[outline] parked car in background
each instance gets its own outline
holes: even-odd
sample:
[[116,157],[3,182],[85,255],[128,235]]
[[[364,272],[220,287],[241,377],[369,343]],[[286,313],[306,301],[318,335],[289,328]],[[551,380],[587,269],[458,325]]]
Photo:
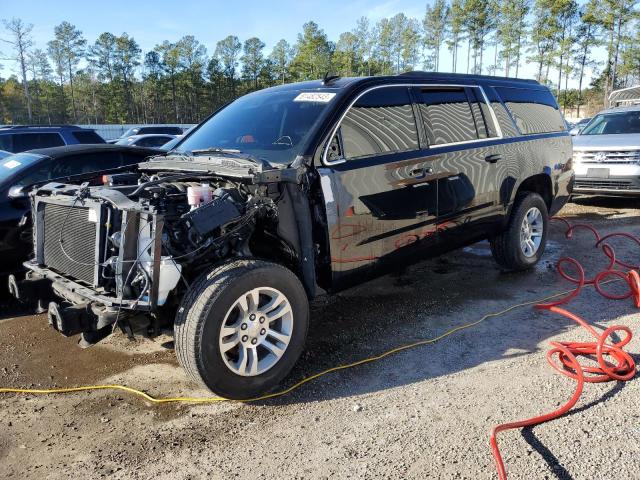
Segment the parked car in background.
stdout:
[[4,150],[12,153],[17,153],[29,150],[77,144],[104,144],[105,140],[97,134],[94,130],[82,128],[74,125],[37,126],[29,125],[18,125],[16,126],[7,126],[0,128],[0,150]]
[[640,195],[640,105],[625,107],[618,107],[599,112],[577,136],[573,137],[573,161],[576,177],[574,192],[588,194],[625,195]]
[[118,140],[115,144],[140,147],[148,147],[157,148],[176,138],[174,135],[162,134],[145,134],[141,135],[136,135]]
[[[284,85],[248,94],[219,110],[180,142],[176,150],[142,163],[133,173],[113,175],[110,187],[46,184],[32,191],[31,201],[38,220],[33,234],[36,257],[24,265],[30,270],[25,281],[14,283],[14,291],[50,297],[49,319],[62,335],[82,334],[84,343],[95,343],[113,331],[115,321],[124,326],[147,314],[151,332],[173,327],[178,360],[190,376],[225,398],[248,399],[273,389],[292,369],[304,348],[309,322],[309,301],[321,288],[332,293],[407,264],[488,238],[495,260],[507,271],[533,268],[545,251],[549,216],[559,211],[569,198],[573,177],[571,140],[553,94],[539,82],[481,76],[415,72],[394,76],[335,78]],[[92,241],[72,243],[81,234]]]
[[583,128],[588,124],[591,119],[591,117],[587,118],[584,118],[580,120],[574,124],[572,124],[570,130],[569,128],[569,133],[573,136],[578,135]]
[[177,135],[181,135],[185,132],[182,127],[174,126],[166,126],[150,125],[148,126],[143,126],[135,127],[131,128],[124,133],[117,139],[109,140],[108,143],[115,143],[123,139],[134,136],[138,135],[157,134]]
[[77,145],[34,150],[11,155],[0,161],[0,275],[17,270],[22,262],[26,260],[32,251],[31,232],[30,203],[27,195],[31,185],[55,179],[66,181],[82,177],[83,181],[89,181],[94,184],[99,184],[104,171],[141,162],[148,157],[163,152],[153,149],[136,148],[101,144],[103,145]]

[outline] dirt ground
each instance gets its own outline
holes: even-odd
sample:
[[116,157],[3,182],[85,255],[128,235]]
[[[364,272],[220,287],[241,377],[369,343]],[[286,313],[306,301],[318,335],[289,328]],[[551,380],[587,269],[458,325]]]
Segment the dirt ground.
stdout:
[[[126,393],[106,391],[63,395],[0,395],[0,478],[41,479],[93,478],[162,479],[231,478],[417,478],[496,479],[487,435],[494,424],[528,417],[557,408],[573,393],[574,382],[553,372],[544,358],[551,340],[588,340],[585,332],[559,316],[523,307],[430,345],[397,354],[375,363],[322,377],[287,396],[259,404],[151,405]],[[587,233],[565,241],[560,226],[554,226],[543,262],[534,270],[520,274],[502,274],[493,263],[486,242],[422,263],[397,274],[382,278],[330,298],[319,298],[312,307],[312,325],[305,355],[288,380],[288,384],[326,368],[375,354],[402,344],[431,337],[495,311],[570,288],[552,268],[559,256],[573,255],[594,272],[606,264]],[[204,396],[208,393],[188,381],[174,359],[170,337],[130,342],[119,333],[96,347],[84,350],[76,347],[77,338],[65,339],[48,328],[45,316],[19,316],[19,308],[6,300],[0,311],[0,386],[39,387],[120,383],[145,390],[155,396]],[[575,411],[563,418],[528,430],[505,432],[499,440],[511,479],[612,479],[640,478],[640,380],[588,385]],[[618,199],[586,198],[567,206],[560,215],[572,220],[591,222],[604,233],[620,229],[640,234],[640,201]],[[640,316],[628,301],[606,301],[589,288],[569,308],[601,327],[623,323],[639,334],[626,349],[640,359]],[[615,248],[620,258],[638,261],[638,247],[618,241]]]

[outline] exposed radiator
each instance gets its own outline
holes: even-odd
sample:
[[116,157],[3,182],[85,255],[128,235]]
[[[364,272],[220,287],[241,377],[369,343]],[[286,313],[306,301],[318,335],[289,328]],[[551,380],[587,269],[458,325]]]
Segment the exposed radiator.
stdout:
[[[63,274],[93,285],[97,269],[96,262],[96,242],[98,225],[96,221],[89,221],[89,208],[75,207],[46,203],[44,207],[44,229],[42,239],[43,243],[44,262],[46,266]],[[61,246],[61,240],[64,247],[64,253]]]

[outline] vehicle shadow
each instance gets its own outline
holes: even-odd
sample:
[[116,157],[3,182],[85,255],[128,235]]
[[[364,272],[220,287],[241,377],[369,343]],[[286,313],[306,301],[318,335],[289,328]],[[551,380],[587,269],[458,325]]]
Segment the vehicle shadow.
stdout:
[[[483,315],[499,311],[515,304],[542,299],[550,294],[573,289],[572,285],[559,279],[554,267],[558,258],[565,255],[577,256],[589,272],[602,268],[601,251],[592,248],[592,239],[586,236],[565,242],[561,226],[553,226],[550,237],[549,250],[541,263],[532,271],[512,274],[500,272],[493,262],[486,242],[454,252],[444,257],[424,261],[397,274],[386,276],[332,297],[321,298],[312,305],[312,319],[306,351],[283,387],[289,387],[301,379],[337,365],[343,365],[377,355],[401,345],[436,337],[449,330],[480,319]],[[524,306],[500,317],[491,318],[469,330],[464,330],[438,342],[399,353],[371,365],[364,365],[330,374],[286,396],[263,402],[269,404],[303,403],[365,394],[415,383],[476,367],[489,362],[523,356],[546,348],[544,340],[575,326],[573,322],[548,312],[535,311],[532,306]],[[572,303],[571,309],[595,325],[606,328],[615,318],[630,311],[630,303],[606,301],[590,288]]]
[[[586,207],[590,209],[588,212],[582,212],[577,215],[567,215],[568,219],[574,216],[579,217],[583,220],[590,220],[610,218],[614,217],[618,220],[625,222],[631,221],[634,217],[618,218],[625,209],[640,209],[640,198],[636,197],[617,197],[595,196],[578,196],[571,198],[571,202],[577,206],[582,207]],[[598,210],[600,208],[607,210]]]
[[[559,480],[573,480],[573,478],[567,469],[561,464],[559,460],[534,433],[535,427],[526,427],[521,430],[521,434],[524,439],[543,459],[555,477]],[[628,382],[616,382],[603,396],[593,401],[571,410],[564,416],[572,416],[589,409],[594,406],[605,402],[612,399],[620,393]],[[637,361],[637,356],[633,359]]]
[[6,291],[2,290],[0,293],[0,322],[14,318],[19,316],[30,315],[34,314],[33,309],[19,302],[9,294],[8,290]]

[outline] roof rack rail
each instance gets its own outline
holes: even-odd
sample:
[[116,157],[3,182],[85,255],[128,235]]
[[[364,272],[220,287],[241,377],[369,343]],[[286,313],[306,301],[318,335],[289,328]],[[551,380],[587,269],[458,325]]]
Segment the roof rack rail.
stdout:
[[0,127],[1,128],[8,129],[31,128],[77,128],[79,129],[83,127],[71,124],[56,124],[46,125],[24,124],[18,125],[4,125]]
[[510,81],[528,83],[538,84],[540,83],[533,79],[528,79],[509,77],[472,74],[442,72],[420,71],[417,70],[413,71],[408,71],[397,74],[397,76],[423,77],[442,78],[476,78],[505,80]]

